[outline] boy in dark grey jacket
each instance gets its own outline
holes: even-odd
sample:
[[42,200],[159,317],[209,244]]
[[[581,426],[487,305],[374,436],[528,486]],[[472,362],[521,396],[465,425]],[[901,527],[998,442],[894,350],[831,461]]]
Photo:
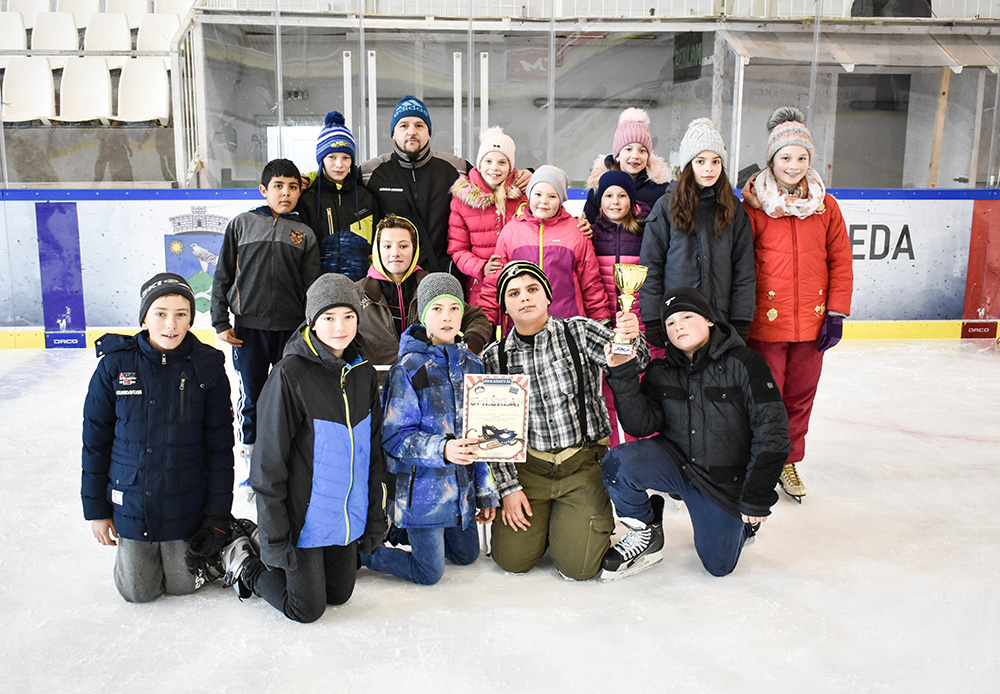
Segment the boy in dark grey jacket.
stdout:
[[[213,326],[221,339],[233,346],[233,364],[240,377],[240,410],[238,414],[245,466],[240,478],[240,486],[247,487],[249,462],[256,439],[256,403],[271,367],[281,359],[286,342],[300,323],[305,310],[306,290],[320,274],[320,257],[315,232],[294,212],[300,195],[300,174],[294,163],[283,158],[268,162],[262,173],[260,191],[268,204],[236,216],[227,226],[212,287],[211,317]],[[235,328],[230,321],[230,312],[234,317]]]
[[685,287],[666,291],[661,312],[668,341],[664,358],[652,361],[641,382],[634,358],[608,354],[608,380],[624,431],[636,437],[656,436],[615,446],[604,458],[602,468],[605,484],[627,532],[604,556],[602,580],[611,580],[636,573],[663,559],[662,497],[647,497],[646,489],[654,489],[681,497],[687,505],[694,528],[695,548],[706,570],[718,577],[733,572],[745,542],[752,537],[778,498],[775,488],[789,449],[786,411],[767,364],[759,354],[746,347],[731,325],[713,320],[713,311],[706,297],[696,289]]

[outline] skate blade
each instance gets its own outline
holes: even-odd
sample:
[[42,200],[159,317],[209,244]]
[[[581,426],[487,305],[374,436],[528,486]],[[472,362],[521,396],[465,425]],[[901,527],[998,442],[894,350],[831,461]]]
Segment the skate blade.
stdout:
[[626,568],[615,571],[602,570],[600,577],[601,582],[610,582],[639,573],[656,565],[663,559],[662,553],[659,552],[645,557]]

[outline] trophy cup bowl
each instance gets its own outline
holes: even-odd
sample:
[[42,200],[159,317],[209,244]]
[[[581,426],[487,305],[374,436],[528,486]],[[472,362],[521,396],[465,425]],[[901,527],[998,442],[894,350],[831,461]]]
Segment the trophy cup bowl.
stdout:
[[[613,270],[615,283],[620,292],[619,301],[623,312],[629,312],[636,301],[635,293],[639,290],[645,281],[648,270],[645,266],[633,264],[616,263]],[[621,337],[616,333],[612,342],[611,353],[625,355],[631,354],[633,350],[633,341]]]

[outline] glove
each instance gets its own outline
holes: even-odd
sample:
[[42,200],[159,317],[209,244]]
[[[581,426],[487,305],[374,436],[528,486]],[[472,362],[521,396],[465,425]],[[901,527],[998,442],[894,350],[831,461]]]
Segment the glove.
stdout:
[[644,322],[644,332],[647,343],[662,348],[666,346],[667,337],[663,325],[660,321],[653,322]]
[[745,321],[732,321],[731,324],[738,336],[742,339],[744,343],[747,343],[750,337],[750,323]]
[[208,516],[204,520],[200,529],[194,533],[190,539],[184,557],[187,568],[192,575],[203,578],[207,581],[212,581],[224,572],[221,557],[222,550],[231,540],[229,532],[230,518],[221,516]]
[[359,542],[359,549],[362,554],[370,555],[374,553],[384,542],[388,534],[388,520],[383,512],[379,515],[368,518],[365,532]]
[[817,347],[819,352],[824,352],[839,343],[843,334],[843,316],[827,313],[817,339]]

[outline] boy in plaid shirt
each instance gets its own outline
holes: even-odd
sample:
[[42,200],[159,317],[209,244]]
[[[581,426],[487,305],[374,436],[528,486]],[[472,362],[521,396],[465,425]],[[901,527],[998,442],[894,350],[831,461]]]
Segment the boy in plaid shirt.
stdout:
[[494,464],[494,473],[503,503],[499,519],[492,524],[492,556],[503,569],[515,573],[530,571],[548,548],[558,572],[571,579],[586,580],[597,574],[614,525],[610,501],[601,477],[600,462],[607,450],[610,422],[601,391],[601,371],[608,369],[605,349],[615,333],[635,341],[637,362],[646,365],[649,360],[649,351],[639,332],[637,319],[632,313],[619,314],[614,332],[596,321],[585,318],[562,319],[548,316],[552,295],[548,279],[538,266],[528,261],[513,261],[497,274],[497,295],[515,327],[505,338],[486,347],[482,355],[487,373],[530,375],[527,462],[517,466],[509,463]]

